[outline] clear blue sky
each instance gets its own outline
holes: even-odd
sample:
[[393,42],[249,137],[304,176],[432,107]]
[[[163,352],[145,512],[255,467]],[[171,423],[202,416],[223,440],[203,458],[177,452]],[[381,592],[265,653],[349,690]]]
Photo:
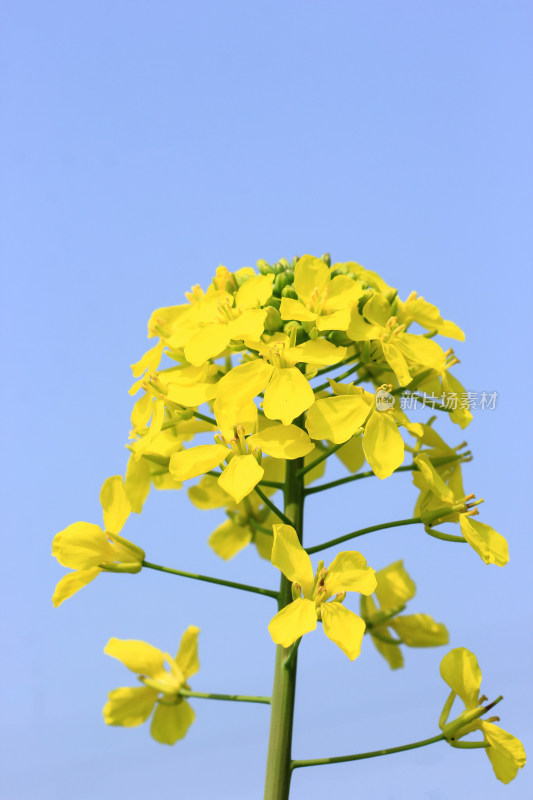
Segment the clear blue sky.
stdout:
[[[449,624],[452,646],[467,646],[479,656],[487,695],[505,694],[501,724],[532,748],[531,660],[531,368],[529,364],[532,179],[532,3],[484,1],[281,2],[55,1],[2,2],[2,152],[3,372],[3,581],[2,782],[5,800],[81,800],[170,796],[243,800],[262,797],[268,708],[196,701],[197,720],[185,741],[169,749],[152,742],[146,729],[107,729],[100,718],[107,691],[130,680],[125,668],[102,654],[108,637],[141,638],[172,652],[187,624],[199,624],[202,670],[193,682],[196,690],[270,694],[274,652],[265,627],[273,611],[269,600],[157,575],[104,576],[56,611],[49,600],[62,570],[50,556],[51,536],[74,520],[100,521],[99,488],[105,477],[124,471],[130,407],[128,366],[145,350],[146,321],[153,308],[180,302],[191,283],[206,283],[219,262],[233,269],[298,253],[331,251],[335,260],[353,259],[379,272],[405,296],[415,288],[467,331],[456,372],[472,391],[499,391],[497,410],[478,412],[466,434],[476,459],[465,468],[465,488],[487,498],[481,517],[510,539],[511,563],[504,569],[485,566],[470,549],[435,541],[413,527],[366,537],[359,547],[376,569],[402,556],[419,589],[411,606]],[[437,668],[446,649],[406,652],[406,669],[392,674],[369,643],[354,665],[318,634],[302,644],[294,748],[296,758],[318,757],[385,747],[433,735],[446,693]],[[526,768],[508,788],[498,784],[484,754],[439,746],[375,761],[302,770],[294,775],[293,800],[344,790],[353,798],[446,800],[453,797],[526,798],[533,782]],[[205,540],[221,516],[194,510],[184,494],[152,493],[142,517],[131,519],[126,533],[156,562],[270,586],[278,579],[249,549],[227,565],[210,553]],[[306,510],[308,542],[383,520],[410,516],[416,496],[408,475],[337,490],[326,510],[315,497]],[[453,444],[464,438],[456,428],[444,430]]]

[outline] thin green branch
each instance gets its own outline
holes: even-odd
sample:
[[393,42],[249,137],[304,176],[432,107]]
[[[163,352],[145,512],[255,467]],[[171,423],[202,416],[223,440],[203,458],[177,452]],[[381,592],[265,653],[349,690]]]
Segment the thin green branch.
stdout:
[[263,534],[272,536],[273,534],[272,528],[269,528],[257,522],[253,517],[248,517],[248,524],[256,531],[263,533]]
[[467,543],[467,540],[465,538],[444,533],[431,528],[426,525],[425,530],[427,534],[435,538],[440,540],[461,543]]
[[[366,478],[376,477],[372,469],[364,472],[358,473],[326,483],[304,489],[306,496],[312,494],[342,485],[354,481]],[[461,460],[462,456],[448,456],[436,458],[430,461],[433,466],[439,466],[456,461]],[[396,469],[393,474],[403,472],[413,471],[417,469],[417,465],[413,463],[408,465],[402,466]]]
[[183,571],[170,568],[155,564],[147,561],[143,561],[141,566],[162,572],[183,577],[233,588],[249,592],[271,597],[278,601],[278,592],[258,587],[226,580]]
[[422,521],[420,517],[398,520],[367,527],[328,541],[324,543],[305,549],[310,556],[312,554],[360,536],[373,532],[389,528],[397,527],[421,523]]
[[303,767],[316,766],[360,760],[387,755],[410,750],[426,746],[441,741],[445,741],[446,737],[442,733],[440,735],[416,742],[396,747],[373,751],[351,755],[305,760],[293,760],[291,763],[291,769]]
[[[319,377],[340,367],[346,365],[359,358],[359,354],[355,354],[348,358],[343,361],[336,364],[325,367],[317,371],[316,375],[313,377]],[[365,366],[364,364],[361,366]]]
[[310,471],[320,463],[341,448],[345,443],[345,442],[333,445],[324,451],[321,455],[298,471],[297,477],[300,477]]
[[265,505],[269,507],[278,517],[282,522],[288,525],[293,525],[292,521],[262,492],[260,488],[256,485],[254,489]]
[[197,698],[214,700],[231,701],[252,703],[267,704],[271,703],[271,697],[238,695],[211,693],[196,692],[185,689],[180,689],[179,694],[180,696],[188,698]]
[[265,480],[261,480],[259,483],[260,486],[264,486],[281,490],[284,488],[284,483],[276,481]]

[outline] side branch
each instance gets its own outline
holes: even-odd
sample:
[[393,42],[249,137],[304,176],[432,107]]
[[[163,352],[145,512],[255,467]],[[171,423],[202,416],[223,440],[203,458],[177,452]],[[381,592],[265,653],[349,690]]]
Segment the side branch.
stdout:
[[266,506],[268,506],[273,513],[275,513],[282,522],[288,525],[292,525],[293,524],[292,520],[283,513],[262,491],[257,485],[254,488],[254,490],[258,495]]
[[343,443],[333,445],[329,448],[325,450],[322,454],[313,461],[301,469],[296,473],[297,477],[300,478],[324,460],[341,448],[346,442],[341,442]]
[[193,573],[186,572],[158,565],[147,561],[143,561],[141,566],[174,575],[233,588],[270,597],[278,601],[278,592],[254,586],[212,577]]
[[301,767],[316,766],[360,760],[387,755],[414,749],[429,745],[437,742],[447,740],[443,733],[440,735],[416,742],[396,747],[373,751],[351,755],[305,760],[293,760],[291,763],[291,769],[295,769]]
[[315,546],[305,549],[310,556],[312,554],[360,536],[373,532],[389,528],[397,527],[421,523],[422,521],[420,517],[408,518],[410,519],[398,520],[367,527],[336,538]]
[[255,696],[236,695],[213,693],[208,693],[196,692],[185,689],[181,689],[179,692],[179,696],[190,698],[197,698],[215,700],[230,701],[254,703],[267,704],[271,703],[271,697]]
[[[358,473],[342,478],[326,483],[320,484],[316,486],[304,489],[306,496],[351,482],[366,478],[376,477],[372,469],[364,472]],[[439,466],[461,460],[462,456],[445,456],[431,460],[432,466]],[[417,470],[417,465],[413,463],[408,465],[402,466],[396,469],[393,474]]]

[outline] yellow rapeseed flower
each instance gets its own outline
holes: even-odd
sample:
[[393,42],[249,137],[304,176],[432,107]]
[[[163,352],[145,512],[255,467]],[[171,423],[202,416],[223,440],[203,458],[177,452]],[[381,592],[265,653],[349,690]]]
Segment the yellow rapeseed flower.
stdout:
[[190,625],[182,637],[176,658],[142,641],[111,638],[104,649],[105,653],[119,660],[129,669],[138,675],[143,687],[121,687],[110,692],[102,713],[106,724],[129,727],[138,726],[147,720],[156,706],[151,725],[151,736],[159,742],[171,745],[184,737],[195,718],[195,713],[185,698],[180,695],[180,691],[189,688],[186,680],[199,671],[197,644],[199,628]]
[[271,561],[292,584],[293,601],[279,611],[270,622],[268,628],[274,642],[287,648],[304,634],[316,629],[317,620],[322,621],[325,633],[352,661],[359,655],[366,623],[357,615],[342,605],[347,591],[355,591],[369,596],[376,589],[376,581],[374,570],[368,566],[363,556],[355,551],[339,552],[327,570],[321,560],[315,574],[309,557],[303,548],[293,527],[285,524],[273,525],[274,538]]

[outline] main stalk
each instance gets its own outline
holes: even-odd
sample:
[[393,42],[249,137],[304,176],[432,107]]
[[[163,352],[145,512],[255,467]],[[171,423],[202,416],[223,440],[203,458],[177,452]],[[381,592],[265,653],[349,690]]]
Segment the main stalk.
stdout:
[[[276,652],[274,682],[271,703],[271,720],[266,773],[264,800],[288,800],[290,788],[291,770],[291,750],[297,667],[297,656],[291,660],[290,665],[284,666],[290,649],[277,645]],[[301,542],[303,531],[303,505],[304,501],[303,476],[297,476],[298,471],[303,467],[303,459],[286,461],[286,477],[284,489],[284,509],[286,516],[290,518]],[[278,606],[280,610],[292,601],[290,582],[282,574]]]

